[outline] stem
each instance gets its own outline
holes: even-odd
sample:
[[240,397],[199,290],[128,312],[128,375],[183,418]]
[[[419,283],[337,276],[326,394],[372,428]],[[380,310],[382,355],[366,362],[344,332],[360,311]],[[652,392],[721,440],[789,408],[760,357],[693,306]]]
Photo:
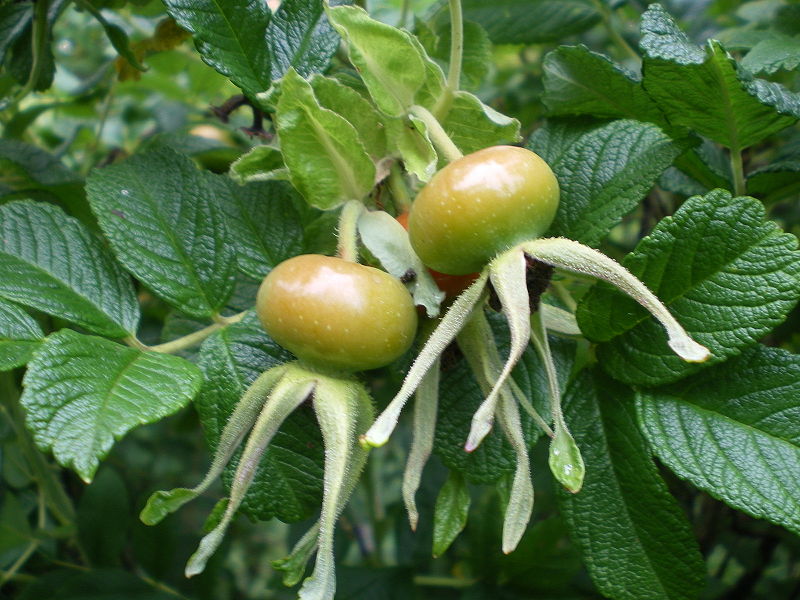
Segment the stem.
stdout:
[[32,26],[32,62],[31,71],[25,84],[5,106],[0,105],[0,110],[9,109],[14,107],[26,96],[34,89],[38,80],[43,63],[42,58],[44,54],[48,39],[48,13],[50,5],[49,0],[38,0],[34,5],[34,16]]
[[407,185],[404,180],[400,168],[396,162],[390,169],[389,184],[396,209],[399,214],[410,210],[412,200],[409,194]]
[[462,157],[462,153],[454,143],[450,137],[445,131],[436,117],[427,109],[419,105],[414,105],[409,109],[409,113],[422,121],[425,125],[429,136],[436,149],[444,155],[449,163]]
[[446,86],[444,92],[437,102],[433,110],[434,114],[440,119],[445,117],[449,112],[455,93],[459,90],[461,73],[464,41],[463,28],[463,20],[461,0],[449,0],[449,7],[451,22],[451,35],[450,58]]
[[744,174],[742,153],[740,149],[736,148],[730,148],[730,163],[734,181],[734,194],[737,196],[741,196],[746,195],[746,184]]
[[593,0],[596,9],[601,13],[604,26],[611,40],[622,52],[630,57],[640,61],[641,57],[628,43],[621,35],[613,25],[611,21],[612,11],[607,7],[605,3],[600,0]]
[[479,580],[475,579],[464,579],[452,577],[440,576],[430,576],[420,575],[412,577],[414,584],[418,586],[451,588],[454,589],[467,588],[472,586]]
[[400,17],[399,19],[398,28],[404,28],[406,24],[410,10],[411,0],[403,0],[402,4]]
[[560,300],[562,301],[570,312],[575,313],[577,307],[577,303],[570,292],[562,282],[558,281],[551,281],[551,286]]
[[363,211],[364,206],[359,200],[350,200],[344,206],[341,213],[338,226],[338,237],[337,254],[341,259],[351,262],[358,263],[357,228],[357,222]]
[[195,345],[201,342],[218,330],[232,324],[239,322],[244,318],[246,311],[230,317],[217,316],[216,322],[202,329],[187,335],[168,342],[152,346],[147,346],[136,340],[134,347],[144,350],[169,354],[178,352]]

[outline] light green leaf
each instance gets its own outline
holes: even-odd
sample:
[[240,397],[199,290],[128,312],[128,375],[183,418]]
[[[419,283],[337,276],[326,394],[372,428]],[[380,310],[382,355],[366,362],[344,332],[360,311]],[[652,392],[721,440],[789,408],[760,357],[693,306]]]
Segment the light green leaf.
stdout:
[[44,336],[43,332],[36,321],[20,307],[0,299],[0,372],[24,365],[39,346]]
[[797,356],[780,349],[756,346],[729,361],[674,385],[641,393],[637,405],[644,432],[651,447],[660,460],[682,478],[736,509],[785,527],[796,534],[800,532],[800,473],[796,467],[800,462],[800,436],[796,425],[800,416],[800,361]]
[[215,0],[165,0],[167,11],[180,26],[192,34],[197,48],[204,61],[251,95],[269,88],[271,81],[270,47],[267,42],[267,28],[270,21],[270,11],[264,0],[226,0],[222,2]]
[[390,151],[402,160],[406,171],[414,175],[424,182],[428,181],[436,171],[438,156],[427,134],[423,123],[412,116],[409,123],[405,119],[397,118],[386,118],[385,123]]
[[165,148],[133,156],[120,163],[92,172],[87,182],[88,198],[102,228],[122,264],[141,281],[167,302],[189,316],[209,317],[217,313],[225,304],[233,290],[236,256],[222,211],[215,198],[227,195],[228,189],[217,176],[198,170],[190,159]]
[[640,203],[660,176],[680,153],[681,149],[666,135],[657,126],[632,120],[620,120],[587,130],[586,126],[550,122],[531,137],[528,147],[541,155],[553,169],[559,181],[561,196],[557,214],[548,234],[567,237],[596,247],[617,223]]
[[465,479],[456,471],[451,471],[447,480],[441,489],[436,501],[434,513],[433,542],[433,557],[442,556],[466,525],[467,521],[470,503],[470,495]]
[[269,145],[259,145],[239,157],[230,166],[230,176],[241,184],[252,182],[279,180],[290,180],[289,172],[284,163],[283,157],[279,148]]
[[0,205],[0,296],[70,321],[101,335],[120,338],[135,334],[139,319],[139,309],[131,281],[100,241],[92,235],[86,227],[53,205],[28,201],[21,201]]
[[352,88],[333,78],[316,75],[310,81],[317,99],[321,106],[338,114],[347,120],[356,130],[361,141],[370,156],[376,161],[384,157],[387,153],[387,144],[385,128],[380,114],[374,106],[363,96]]
[[[475,90],[484,82],[492,63],[492,44],[484,28],[478,23],[466,20],[463,24],[463,35],[464,45],[462,57],[460,86]],[[415,31],[428,56],[446,65],[449,61],[451,41],[451,25],[448,13],[441,13],[441,17],[434,22],[427,23],[419,19],[415,19]]]
[[282,80],[282,91],[276,114],[276,124],[286,165],[289,170],[292,183],[311,205],[324,209],[332,209],[349,200],[362,200],[373,187],[375,180],[375,167],[359,137],[355,128],[341,116],[321,106],[314,95],[312,86],[291,69]]
[[504,115],[485,104],[473,94],[459,90],[455,95],[449,111],[443,121],[442,126],[456,145],[465,155],[489,146],[502,144],[515,143],[520,140],[520,124],[518,120]]
[[377,106],[388,115],[397,117],[405,115],[414,102],[415,95],[422,85],[426,78],[425,57],[420,51],[421,46],[412,42],[412,34],[371,19],[363,9],[352,6],[338,6],[330,9],[328,14],[331,21],[346,43],[351,61],[358,70]]
[[86,482],[91,481],[100,461],[110,450],[114,442],[136,426],[157,421],[186,405],[200,388],[202,376],[195,366],[178,357],[132,349],[101,338],[82,335],[70,330],[63,330],[48,337],[29,364],[23,383],[24,391],[20,400],[27,413],[26,423],[39,447],[45,451],[51,451],[61,465],[71,468]]
[[641,47],[645,53],[643,86],[673,125],[685,125],[700,134],[736,151],[746,148],[791,125],[800,117],[800,94],[793,93],[777,83],[753,78],[739,67],[718,42],[711,40],[705,50],[693,45],[661,6],[653,3],[643,15]]
[[632,390],[595,371],[585,372],[568,387],[564,403],[565,415],[581,449],[587,466],[583,489],[576,495],[561,491],[558,499],[573,542],[580,548],[592,579],[604,596],[621,600],[692,600],[698,597],[705,584],[705,567],[689,523],[649,456],[647,445],[637,427]]
[[[795,237],[781,232],[772,222],[764,222],[764,209],[760,202],[748,197],[733,198],[726,190],[715,190],[706,195],[691,198],[671,217],[665,219],[621,262],[656,294],[695,339],[712,350],[709,365],[738,354],[782,321],[795,304],[800,293],[800,254]],[[606,284],[598,284],[582,299],[576,315],[581,329],[588,338],[602,343],[598,349],[599,362],[615,377],[629,383],[656,385],[677,380],[697,370],[698,366],[685,363],[668,349],[662,327],[632,300],[621,295]]]

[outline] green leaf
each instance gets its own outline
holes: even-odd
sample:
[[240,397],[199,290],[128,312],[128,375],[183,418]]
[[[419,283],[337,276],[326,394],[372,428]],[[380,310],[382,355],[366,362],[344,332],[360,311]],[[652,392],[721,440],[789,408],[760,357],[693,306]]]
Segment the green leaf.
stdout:
[[[726,190],[715,190],[706,195],[689,198],[673,216],[662,220],[622,263],[663,301],[678,320],[696,340],[711,349],[710,365],[740,353],[783,320],[800,295],[800,257],[795,236],[781,233],[774,223],[764,221],[764,209],[760,202],[748,197],[732,198]],[[676,380],[701,368],[681,361],[667,346],[664,331],[638,304],[604,284],[598,284],[580,302],[576,315],[581,329],[588,338],[602,343],[598,349],[599,362],[617,379],[633,384],[656,385]]]
[[[303,406],[287,418],[265,452],[242,506],[244,512],[254,518],[265,520],[276,517],[285,522],[293,522],[309,517],[319,506],[322,487],[322,466],[324,462],[322,439],[310,407]],[[224,426],[242,394],[261,373],[272,367],[291,359],[291,355],[280,347],[265,334],[255,314],[250,313],[242,322],[223,329],[206,340],[201,349],[199,365],[205,376],[205,383],[195,403],[211,450],[215,449]],[[238,459],[234,458],[223,477],[226,486],[230,486]]]
[[433,540],[433,557],[440,557],[449,547],[466,525],[467,521],[470,503],[470,495],[465,479],[456,471],[451,471],[447,480],[441,489],[436,500],[434,515]]
[[[463,33],[464,45],[462,58],[460,86],[475,90],[479,88],[486,78],[492,63],[492,44],[484,28],[476,22],[466,21],[463,25]],[[418,19],[415,20],[415,28],[418,38],[428,55],[444,64],[448,63],[450,56],[451,34],[451,25],[448,13],[440,13],[440,18],[429,24]]]
[[800,160],[794,159],[787,159],[773,162],[750,173],[747,179],[747,192],[768,204],[792,197],[800,193]]
[[620,600],[661,599],[696,599],[705,585],[705,567],[689,522],[650,458],[647,445],[637,426],[633,391],[596,371],[592,373],[585,372],[568,387],[564,401],[565,415],[586,462],[586,475],[582,490],[577,494],[559,493],[560,506],[573,541],[579,548],[593,581],[604,596]]
[[198,51],[206,63],[227,77],[249,95],[268,89],[271,83],[270,49],[267,40],[267,30],[270,19],[270,12],[264,0],[165,0],[167,11],[180,26],[192,34]]
[[595,6],[588,0],[498,0],[488,3],[483,0],[464,0],[463,5],[464,18],[481,24],[487,31],[494,44],[528,44],[559,41],[565,37],[587,30],[600,20],[600,14]]
[[221,179],[229,192],[226,197],[220,199],[219,204],[225,214],[230,232],[230,237],[237,249],[239,270],[255,279],[261,279],[277,264],[290,257],[301,253],[303,240],[303,228],[292,198],[296,193],[289,185],[279,182],[250,183],[244,186],[238,186],[226,179]]
[[279,180],[289,180],[289,172],[285,165],[280,149],[270,145],[259,145],[254,147],[248,152],[242,155],[233,162],[230,167],[230,176],[241,184],[252,182]]
[[756,74],[762,73],[773,74],[780,70],[792,71],[800,65],[800,37],[776,34],[775,36],[758,42],[745,56],[741,63],[743,67]]
[[543,62],[543,83],[545,90],[542,100],[551,116],[579,115],[591,115],[599,117],[635,119],[655,123],[662,126],[667,124],[663,114],[642,87],[641,80],[603,55],[591,51],[583,45],[575,46],[561,46],[547,54]]
[[85,199],[82,177],[64,166],[62,162],[38,147],[11,139],[0,139],[0,198],[25,198],[49,200],[59,203],[72,215],[86,222],[90,222],[91,214]]
[[19,498],[6,488],[3,494],[0,506],[0,556],[6,557],[10,554],[15,558],[24,551],[25,547],[33,540],[33,533],[30,526],[27,513]]
[[6,52],[23,33],[31,20],[33,12],[31,4],[23,3],[8,3],[0,6],[0,65],[4,62]]
[[101,335],[120,338],[135,334],[139,319],[139,309],[131,281],[103,245],[81,223],[50,204],[21,201],[8,203],[0,207],[0,296],[70,321]]
[[645,54],[643,84],[646,91],[654,99],[673,125],[684,125],[713,140],[736,151],[746,148],[791,125],[800,117],[800,94],[793,93],[779,84],[753,78],[729,57],[719,42],[710,41],[704,50],[692,44],[667,13],[658,4],[652,4],[643,15],[641,47]]
[[455,95],[450,109],[442,124],[445,130],[459,149],[466,155],[488,146],[518,142],[520,138],[520,124],[518,120],[502,114],[482,102],[473,94],[459,90]]
[[173,356],[136,350],[101,338],[82,335],[70,330],[63,330],[48,337],[29,364],[23,383],[25,389],[20,400],[27,413],[26,423],[40,449],[50,450],[61,465],[73,469],[86,483],[91,481],[101,459],[107,455],[114,442],[136,426],[157,421],[183,407],[199,390],[202,378],[197,368],[183,359]]
[[110,42],[117,53],[130,63],[133,67],[140,71],[145,71],[146,69],[140,62],[136,55],[131,48],[128,36],[124,29],[117,25],[108,21],[103,15],[101,11],[96,8],[89,2],[80,5],[90,12],[103,28]]
[[338,114],[344,118],[356,129],[360,140],[371,157],[376,161],[384,157],[387,153],[387,144],[385,128],[380,114],[370,102],[355,90],[335,79],[316,75],[310,81],[315,95],[321,106]]
[[329,9],[329,18],[346,43],[351,61],[359,72],[377,106],[389,116],[403,116],[414,103],[415,94],[423,84],[426,76],[425,57],[419,44],[413,42],[411,34],[374,20],[361,8],[350,6],[340,6]]
[[[549,234],[567,237],[596,247],[617,223],[640,203],[660,176],[680,153],[680,149],[657,126],[631,120],[619,120],[587,131],[584,126],[578,124],[577,131],[571,131],[575,126],[565,123],[557,124],[549,123],[534,134],[530,140],[528,147],[541,154],[555,172],[561,188],[561,201]],[[570,140],[566,146],[561,140]]]
[[171,590],[168,592],[155,588],[151,582],[147,582],[140,577],[122,569],[86,569],[76,570],[72,567],[52,570],[45,575],[38,577],[19,594],[15,600],[39,600],[43,598],[50,600],[104,600],[111,599],[140,600],[174,600],[175,596]]
[[391,152],[403,161],[405,170],[419,178],[423,182],[429,180],[436,171],[438,155],[426,133],[421,132],[419,128],[425,131],[424,125],[415,117],[411,117],[410,122],[400,118],[386,118],[385,123],[389,147]]
[[191,160],[168,149],[160,149],[148,153],[135,155],[123,162],[93,171],[87,182],[87,193],[92,207],[118,258],[133,275],[167,302],[188,315],[199,317],[209,317],[217,313],[229,298],[233,288],[236,256],[221,208],[214,198],[225,197],[228,190],[215,175],[199,172]]
[[125,482],[119,474],[112,468],[105,466],[92,483],[83,491],[78,502],[76,523],[81,547],[94,566],[119,566],[121,555],[128,541],[128,530],[130,521],[120,515],[128,515],[130,510],[130,502]]
[[349,200],[360,200],[368,194],[375,182],[375,167],[354,127],[341,116],[321,106],[315,96],[311,85],[291,69],[282,79],[282,91],[276,114],[276,124],[286,165],[289,170],[292,183],[311,205],[323,209],[334,208]]
[[797,465],[800,460],[800,439],[796,425],[800,416],[800,358],[781,349],[757,346],[744,351],[742,355],[672,386],[645,392],[640,395],[637,405],[644,432],[651,447],[660,460],[682,478],[735,508],[782,526],[795,533],[800,533],[800,480]]
[[37,322],[21,308],[11,303],[0,300],[0,372],[24,365],[39,346],[44,335]]
[[270,50],[272,63],[272,79],[280,79],[291,67],[304,77],[326,70],[331,58],[339,44],[339,36],[330,25],[324,13],[324,3],[320,0],[313,1],[303,0],[284,0],[273,16],[266,31],[266,38]]

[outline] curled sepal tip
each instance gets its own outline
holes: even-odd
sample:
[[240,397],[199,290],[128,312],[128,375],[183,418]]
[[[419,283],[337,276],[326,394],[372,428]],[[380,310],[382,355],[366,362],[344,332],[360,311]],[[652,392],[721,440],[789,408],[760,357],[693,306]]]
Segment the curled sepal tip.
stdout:
[[372,403],[368,394],[361,384],[352,380],[348,381],[331,378],[321,378],[314,393],[314,408],[323,438],[325,454],[322,507],[318,524],[317,555],[313,574],[303,582],[298,596],[300,600],[333,600],[336,586],[333,540],[336,521],[353,488],[351,477],[360,472],[366,459],[367,452],[357,443],[357,433],[365,428],[372,415]]
[[168,491],[158,491],[152,494],[140,514],[140,520],[146,525],[154,525],[186,503],[203,493],[215,479],[219,476],[246,434],[250,429],[263,405],[266,397],[286,371],[286,366],[280,365],[261,374],[251,385],[241,398],[222,431],[209,471],[201,482],[194,488],[178,488]]
[[254,425],[241,456],[232,482],[230,498],[223,516],[217,526],[202,539],[197,550],[190,558],[185,569],[186,576],[190,577],[203,571],[208,560],[220,544],[229,525],[249,489],[258,466],[267,446],[289,414],[307,398],[314,388],[315,381],[286,375],[279,381],[267,399]]
[[571,240],[563,238],[544,238],[526,242],[520,246],[524,252],[532,257],[545,263],[577,273],[593,276],[609,282],[634,299],[650,312],[664,327],[668,336],[668,346],[685,361],[697,363],[706,361],[711,355],[710,351],[704,346],[693,340],[662,303],[644,284],[621,265],[598,251]]
[[438,393],[440,369],[438,357],[432,367],[425,375],[416,393],[414,409],[413,430],[413,440],[406,464],[402,484],[402,495],[412,530],[416,530],[419,516],[415,499],[425,465],[433,449],[438,405]]
[[420,384],[425,375],[445,349],[455,338],[482,296],[489,273],[485,269],[474,283],[455,300],[421,350],[408,372],[400,390],[362,438],[362,446],[380,447],[387,442],[396,425],[403,407]]
[[585,466],[579,449],[572,436],[568,430],[557,426],[555,431],[555,435],[551,441],[549,451],[549,466],[555,478],[571,493],[579,492],[583,483],[585,472]]

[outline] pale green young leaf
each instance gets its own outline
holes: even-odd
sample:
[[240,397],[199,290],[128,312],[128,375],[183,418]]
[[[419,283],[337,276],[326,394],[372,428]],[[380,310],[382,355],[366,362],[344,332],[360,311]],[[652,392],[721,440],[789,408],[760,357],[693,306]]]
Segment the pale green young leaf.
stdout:
[[427,134],[425,126],[418,118],[411,116],[409,121],[399,118],[385,118],[385,124],[390,152],[398,157],[403,161],[405,170],[425,182],[429,180],[436,171],[438,156]]
[[437,557],[442,555],[449,547],[466,525],[467,521],[470,503],[470,496],[466,481],[457,471],[451,471],[447,480],[441,489],[436,501],[434,513],[433,542],[433,556]]
[[277,105],[276,122],[285,163],[289,170],[292,183],[311,205],[324,209],[332,209],[350,200],[362,200],[369,192],[375,183],[375,167],[356,130],[346,119],[332,111],[321,106],[315,96],[311,85],[290,68],[282,81],[282,93]]
[[26,423],[40,449],[52,452],[59,464],[74,470],[86,482],[91,481],[101,459],[107,455],[114,442],[136,426],[157,421],[185,406],[199,390],[203,376],[195,366],[178,357],[150,352],[143,352],[97,337],[82,335],[70,330],[63,330],[48,337],[29,364],[23,383],[24,391],[20,400],[27,413]]
[[647,445],[637,426],[633,390],[612,380],[598,371],[585,371],[567,388],[564,400],[565,415],[577,442],[583,450],[586,472],[582,490],[576,494],[560,491],[559,500],[572,540],[580,549],[592,580],[604,596],[625,600],[648,598],[663,600],[691,600],[698,597],[705,584],[705,567],[689,522],[650,458]]
[[800,94],[794,93],[777,83],[754,78],[731,58],[719,42],[710,41],[705,48],[696,47],[678,27],[670,15],[659,4],[652,4],[643,15],[641,47],[645,54],[643,86],[673,125],[683,125],[735,151],[740,151],[793,124],[800,118]]
[[[783,321],[800,296],[800,254],[796,237],[781,232],[773,222],[764,222],[765,214],[761,203],[750,197],[733,197],[726,190],[715,190],[706,195],[689,198],[672,217],[664,219],[621,263],[652,290],[695,338],[712,351],[709,363],[719,362],[739,353]],[[617,378],[630,383],[656,385],[676,380],[698,370],[698,366],[684,363],[667,346],[662,327],[632,300],[623,296],[607,284],[598,284],[584,297],[578,308],[577,317],[581,329],[588,338],[601,343],[597,355],[605,369]]]
[[504,144],[515,143],[520,140],[520,124],[518,120],[504,115],[480,101],[478,97],[468,92],[458,90],[454,97],[448,113],[441,124],[456,145],[465,155],[489,146]]
[[0,296],[72,322],[91,331],[105,336],[121,338],[136,334],[140,313],[131,280],[101,242],[79,221],[66,215],[61,209],[45,202],[17,201],[0,206],[0,237],[3,241],[0,251]]
[[156,294],[185,314],[196,317],[210,317],[220,311],[232,293],[236,263],[236,249],[231,240],[223,212],[216,199],[227,195],[226,187],[217,176],[199,171],[189,158],[165,148],[137,155],[117,164],[93,171],[87,182],[87,193],[94,212],[116,255],[125,267]]
[[328,9],[329,18],[346,43],[350,59],[358,70],[377,106],[388,115],[396,117],[404,116],[414,103],[415,94],[423,84],[426,76],[425,57],[420,51],[421,46],[412,42],[412,34],[371,19],[363,9],[352,6],[339,6]]
[[800,36],[791,36],[780,34],[774,34],[774,36],[759,42],[746,54],[741,63],[743,67],[756,74],[764,73],[773,74],[780,70],[790,71],[797,68],[800,64]]
[[284,163],[283,156],[277,147],[265,144],[253,147],[250,151],[243,154],[232,163],[230,169],[230,176],[241,184],[252,182],[278,180],[289,180],[289,172]]
[[640,420],[650,446],[660,460],[679,476],[738,510],[782,526],[795,533],[800,533],[800,473],[796,467],[800,462],[800,437],[796,426],[800,415],[800,361],[797,355],[775,348],[756,346],[728,361],[674,385],[640,393],[637,404]]

